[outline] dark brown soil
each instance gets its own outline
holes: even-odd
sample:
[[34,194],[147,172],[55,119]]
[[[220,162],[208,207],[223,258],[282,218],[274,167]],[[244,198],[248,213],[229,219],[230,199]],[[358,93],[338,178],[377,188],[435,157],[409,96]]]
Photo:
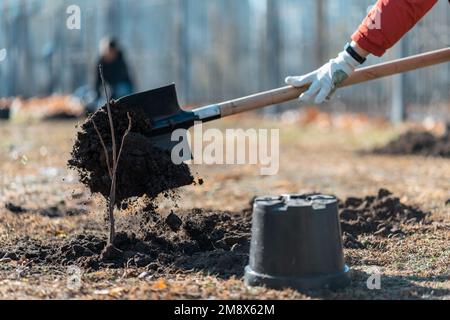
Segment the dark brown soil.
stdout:
[[389,237],[403,235],[402,225],[424,224],[429,213],[424,212],[417,208],[404,204],[388,190],[381,189],[376,196],[368,196],[364,198],[348,198],[345,202],[341,202],[339,206],[340,208],[341,227],[343,232],[344,246],[348,248],[361,248],[365,246],[358,240],[358,235],[365,234],[373,234],[379,236]]
[[115,248],[102,255],[104,249],[106,245],[106,239],[101,232],[83,235],[76,235],[63,240],[56,240],[45,242],[24,238],[20,239],[11,247],[2,248],[4,257],[15,260],[28,259],[35,263],[42,264],[70,265],[74,264],[91,269],[125,267],[146,267],[150,273],[168,272],[172,269],[178,271],[186,270],[193,271],[201,271],[225,277],[242,274],[248,256],[251,222],[251,215],[236,214],[225,212],[212,212],[195,209],[178,215],[172,213],[166,217],[152,213],[147,213],[148,222],[138,232],[119,232],[114,242]]
[[81,207],[82,206],[68,207],[65,202],[61,202],[55,205],[43,208],[35,209],[31,209],[9,202],[5,204],[5,208],[10,212],[16,214],[37,214],[51,218],[57,218],[61,217],[82,215],[87,213],[87,210]]
[[[248,262],[249,245],[251,236],[251,209],[246,209],[239,213],[195,209],[177,214],[173,212],[167,215],[156,214],[151,208],[137,214],[140,221],[146,221],[138,228],[121,228],[131,231],[118,233],[113,247],[102,255],[106,245],[106,239],[101,230],[88,234],[71,236],[65,239],[55,239],[48,241],[39,241],[28,238],[19,239],[9,246],[3,246],[0,255],[14,260],[27,259],[37,264],[64,265],[75,264],[88,269],[131,267],[145,267],[149,274],[159,274],[181,272],[202,272],[217,275],[221,277],[242,276],[245,266]],[[358,236],[365,234],[373,234],[379,237],[387,237],[405,235],[404,226],[424,222],[427,214],[415,208],[403,204],[387,190],[380,190],[378,195],[364,198],[349,198],[340,204],[340,211],[345,248],[365,248],[366,244],[360,243]]]
[[416,155],[442,157],[450,157],[450,127],[446,134],[438,137],[428,132],[410,131],[402,135],[397,139],[392,141],[385,146],[374,150],[373,152],[377,154],[400,155]]
[[[192,184],[194,180],[187,165],[174,165],[168,152],[155,147],[151,142],[151,122],[143,116],[134,112],[129,112],[132,119],[132,130],[125,140],[122,154],[118,165],[116,197],[118,203],[122,202],[131,198],[146,196],[151,200],[163,192],[167,197],[173,194],[172,190],[182,186]],[[77,170],[80,177],[80,181],[88,187],[92,193],[101,193],[105,198],[109,196],[111,182],[108,173],[104,151],[97,133],[94,127],[94,121],[108,149],[110,159],[112,159],[111,135],[106,107],[103,107],[84,122],[78,135],[71,154],[71,158],[68,163],[70,167]],[[127,107],[113,103],[111,107],[113,116],[117,146],[120,146],[122,138],[128,126]]]
[[58,112],[53,114],[52,114],[45,117],[44,118],[43,120],[48,121],[54,121],[71,120],[80,118],[80,115],[66,112]]

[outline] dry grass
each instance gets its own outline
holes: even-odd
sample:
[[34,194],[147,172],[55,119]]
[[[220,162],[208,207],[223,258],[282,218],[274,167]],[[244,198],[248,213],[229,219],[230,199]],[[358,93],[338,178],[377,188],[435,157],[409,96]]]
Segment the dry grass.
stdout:
[[[248,299],[311,299],[323,298],[378,299],[403,298],[426,299],[450,299],[450,207],[444,204],[450,197],[450,160],[403,156],[397,157],[362,155],[355,152],[384,142],[399,133],[399,129],[371,126],[363,127],[356,130],[323,128],[315,125],[303,127],[297,124],[283,124],[246,117],[241,117],[219,123],[220,127],[243,127],[281,128],[281,154],[279,176],[261,177],[256,166],[194,166],[194,171],[205,180],[205,185],[187,187],[182,190],[184,201],[180,204],[181,208],[201,207],[222,210],[242,210],[254,195],[292,193],[317,191],[334,194],[342,198],[352,195],[359,196],[374,194],[382,187],[389,189],[405,201],[430,211],[435,224],[427,227],[414,227],[412,235],[402,239],[377,239],[367,236],[374,244],[374,248],[362,250],[346,250],[346,257],[353,270],[351,286],[340,292],[316,292],[305,295],[288,290],[282,292],[258,288],[246,289],[241,279],[220,279],[213,276],[196,273],[173,274],[163,279],[138,277],[143,270],[129,269],[107,270],[83,274],[83,287],[77,291],[67,289],[67,275],[64,269],[22,265],[16,262],[0,262],[0,298],[13,299],[21,298],[132,299],[180,299],[189,298]],[[69,205],[83,200],[92,215],[52,219],[34,215],[16,216],[8,212],[0,204],[0,243],[10,241],[18,235],[28,235],[34,238],[63,237],[86,228],[101,228],[102,222],[100,200],[95,197],[89,201],[83,187],[78,184],[74,173],[67,171],[65,166],[76,130],[73,123],[44,123],[29,125],[0,124],[0,202],[8,201],[31,208],[53,205],[63,200]],[[382,289],[373,291],[367,290],[366,283],[372,266],[378,266],[382,273]],[[162,201],[161,211],[173,207],[172,201]]]

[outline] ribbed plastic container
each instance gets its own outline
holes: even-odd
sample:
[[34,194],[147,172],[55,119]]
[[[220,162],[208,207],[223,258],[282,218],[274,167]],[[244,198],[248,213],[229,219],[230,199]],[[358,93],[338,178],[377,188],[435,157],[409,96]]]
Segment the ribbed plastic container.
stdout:
[[317,195],[290,195],[275,197],[261,197],[256,199],[254,203],[253,214],[252,239],[250,253],[250,262],[245,271],[245,283],[250,286],[264,286],[275,289],[291,288],[301,291],[325,288],[338,289],[344,287],[350,283],[349,270],[344,261],[341,231],[338,213],[338,201],[334,196]]

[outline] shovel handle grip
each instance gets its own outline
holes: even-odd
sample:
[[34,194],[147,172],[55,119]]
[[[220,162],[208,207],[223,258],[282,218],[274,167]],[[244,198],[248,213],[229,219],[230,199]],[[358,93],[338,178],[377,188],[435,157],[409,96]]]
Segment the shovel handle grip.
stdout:
[[[388,62],[372,66],[359,69],[350,77],[338,87],[345,87],[369,81],[426,67],[450,61],[450,47]],[[225,117],[253,110],[294,100],[307,90],[309,86],[297,88],[290,86],[284,87],[264,92],[241,98],[224,102],[213,106],[202,108],[202,114],[208,114],[208,108],[213,109],[220,113],[220,117]]]

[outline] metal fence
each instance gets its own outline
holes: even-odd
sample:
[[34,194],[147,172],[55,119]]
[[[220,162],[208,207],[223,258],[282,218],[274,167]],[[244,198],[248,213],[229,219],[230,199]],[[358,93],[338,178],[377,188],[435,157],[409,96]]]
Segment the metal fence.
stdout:
[[[114,35],[120,39],[139,89],[144,90],[176,81],[180,94],[182,104],[202,104],[236,97],[281,85],[285,76],[306,73],[337,54],[361,21],[373,0],[95,0],[0,0],[0,47],[8,50],[7,59],[0,63],[0,96],[21,95],[25,96],[44,95],[54,92],[70,93],[78,87],[92,83],[95,74],[99,40],[105,35]],[[436,112],[450,100],[450,64],[447,64],[403,75],[403,104],[408,106],[410,115]],[[450,4],[442,0],[400,43],[381,59],[373,57],[368,64],[448,46],[450,41]],[[394,91],[393,79],[384,79],[338,91],[339,99],[335,99],[328,107],[338,111],[357,110],[379,115],[388,115]],[[74,4],[81,8],[81,30],[70,30],[66,27],[67,7]]]

